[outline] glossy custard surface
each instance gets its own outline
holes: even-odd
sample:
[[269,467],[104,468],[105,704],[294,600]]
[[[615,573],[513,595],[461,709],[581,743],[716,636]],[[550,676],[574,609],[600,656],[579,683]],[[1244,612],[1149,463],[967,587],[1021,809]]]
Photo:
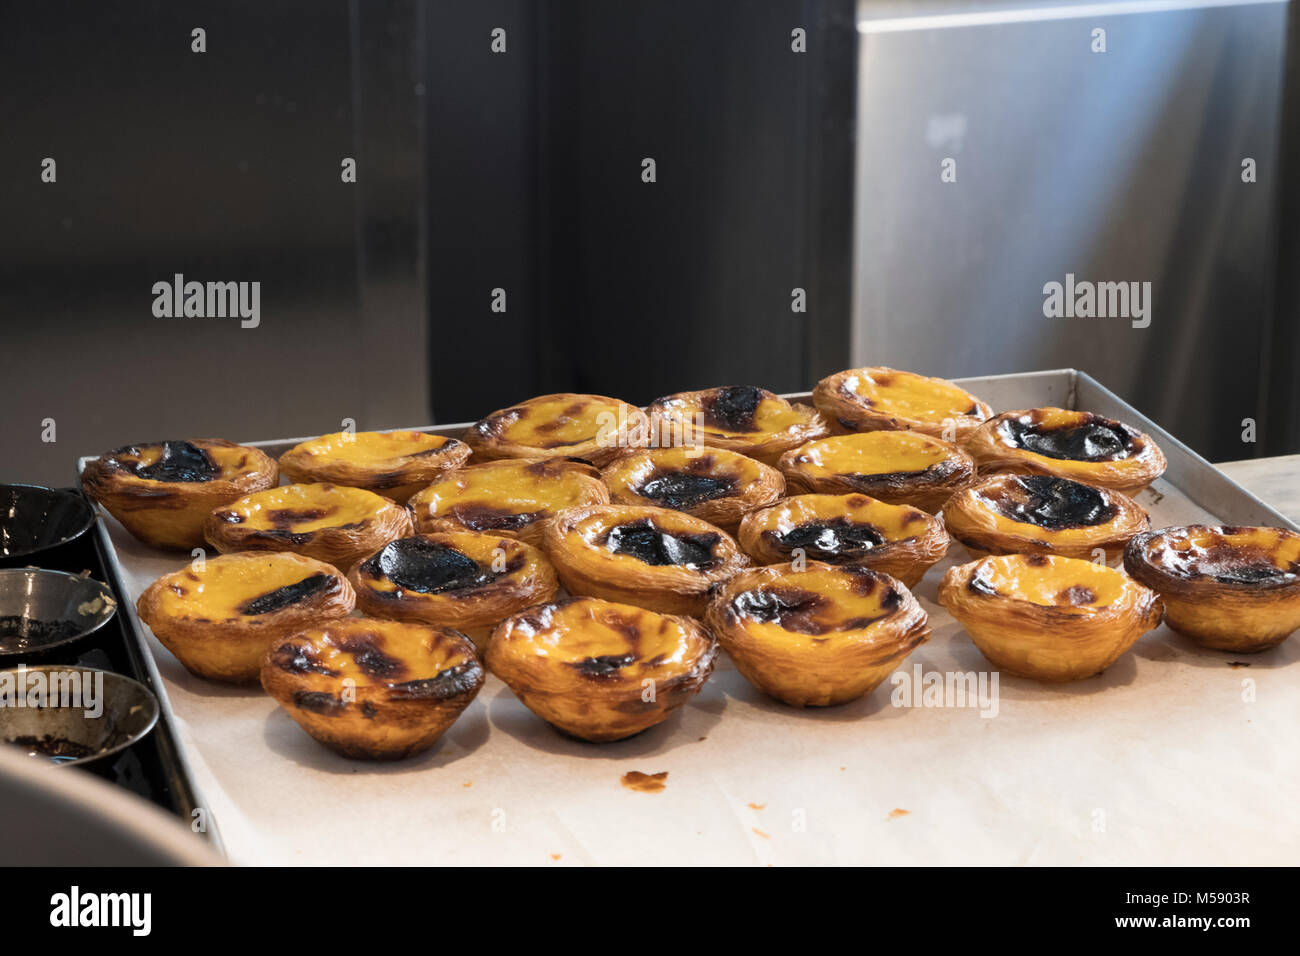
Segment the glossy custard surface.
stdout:
[[498,437],[510,443],[536,448],[556,449],[593,440],[604,429],[616,427],[618,412],[623,403],[599,396],[585,395],[547,396],[512,407],[489,418]]
[[942,379],[931,378],[908,372],[876,367],[859,370],[844,377],[842,387],[873,410],[890,416],[928,423],[939,424],[948,419],[968,415],[976,415],[980,412],[975,398],[956,385]]
[[383,508],[394,507],[385,498],[366,490],[324,483],[286,485],[245,496],[220,511],[221,520],[257,530],[276,530],[304,534],[329,528],[355,527],[374,517]]
[[664,678],[694,665],[698,652],[698,638],[678,619],[635,607],[587,597],[533,608],[513,618],[507,634],[508,653],[516,657],[536,657],[571,670],[574,675],[594,679],[612,677],[627,680]]
[[646,450],[621,458],[605,470],[606,484],[622,488],[651,504],[681,510],[718,498],[743,495],[751,484],[762,479],[759,463],[740,454],[716,448],[698,451],[682,447],[666,447]]
[[810,568],[801,572],[786,572],[773,582],[750,588],[734,595],[727,605],[728,612],[740,621],[750,635],[765,642],[790,647],[811,647],[846,639],[857,642],[870,635],[874,626],[894,614],[902,603],[902,594],[883,576],[860,568]]
[[918,509],[893,505],[862,495],[828,495],[810,494],[794,496],[751,516],[766,539],[788,553],[796,548],[804,549],[806,557],[826,561],[848,560],[880,545],[913,537],[927,530],[932,519]]
[[686,393],[661,399],[653,404],[656,411],[672,419],[685,421],[690,427],[700,427],[704,437],[744,437],[796,432],[808,426],[809,415],[768,391],[752,386],[731,386],[694,393]]
[[810,477],[848,475],[867,477],[889,475],[910,475],[924,472],[947,460],[952,453],[950,447],[942,441],[917,432],[880,430],[819,439],[802,446],[791,462]]
[[[366,618],[344,618],[320,628],[307,629],[271,651],[270,664],[298,677],[308,694],[314,686],[323,694],[333,695],[341,681],[350,678],[356,688],[381,687],[394,692],[393,696],[414,698],[448,696],[459,689],[469,672],[479,668],[468,641],[450,639],[438,629],[395,621]],[[300,706],[308,705],[300,699]]]
[[1211,579],[1224,584],[1263,587],[1281,586],[1300,581],[1300,535],[1282,529],[1246,527],[1191,526],[1158,533],[1147,542],[1144,558],[1154,567],[1172,576],[1187,579]]
[[1110,606],[1125,596],[1129,589],[1137,587],[1126,575],[1103,565],[1088,561],[1041,554],[1014,554],[981,559],[968,584],[969,591],[987,595],[999,595],[1045,607],[1096,609]]
[[483,531],[515,530],[565,508],[602,502],[603,498],[594,494],[591,480],[584,480],[586,472],[568,467],[564,461],[533,461],[518,459],[489,462],[456,470],[438,479],[412,497],[409,503],[421,517],[449,517],[468,528]]
[[339,433],[328,434],[300,444],[292,450],[316,459],[346,461],[382,468],[399,468],[416,460],[434,455],[449,445],[459,444],[455,439],[412,431]]
[[325,565],[287,553],[241,553],[207,558],[200,572],[191,566],[168,576],[166,586],[159,591],[157,608],[161,616],[219,621],[274,612],[318,594],[334,592],[340,588],[340,578],[323,570]]

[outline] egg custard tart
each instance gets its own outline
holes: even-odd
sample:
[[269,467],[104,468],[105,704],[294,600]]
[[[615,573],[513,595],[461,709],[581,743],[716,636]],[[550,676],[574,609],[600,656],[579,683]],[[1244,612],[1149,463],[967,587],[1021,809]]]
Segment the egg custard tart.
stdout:
[[485,673],[468,638],[452,629],[396,621],[365,618],[344,618],[298,632],[277,642],[268,653],[261,670],[262,686],[312,738],[348,758],[384,760],[400,759],[430,749],[473,700],[483,684]]
[[414,431],[392,431],[388,432],[338,432],[300,443],[279,457],[279,469],[290,481],[302,483],[327,483],[367,489],[402,502],[446,471],[464,464],[471,454],[469,446],[457,439]]
[[968,632],[974,644],[991,663],[1012,674],[1042,681],[1063,682],[1094,676],[1105,670],[1143,634],[1159,625],[1164,608],[1157,594],[1120,571],[1083,559],[1036,553],[992,556],[949,569],[939,588],[939,600]]
[[849,702],[874,690],[929,634],[927,615],[912,594],[893,577],[864,567],[839,567],[812,561],[802,571],[787,564],[744,570],[716,591],[705,621],[742,674],[759,689],[791,706],[827,706]]
[[767,390],[751,386],[733,386],[678,393],[658,399],[647,408],[650,424],[650,434],[659,445],[697,447],[702,445],[734,451],[773,466],[785,451],[830,433],[828,420],[812,406],[790,402]]
[[869,367],[842,371],[822,379],[813,390],[814,403],[827,417],[849,431],[910,430],[960,442],[992,414],[991,407],[950,381],[884,367]]
[[580,458],[601,468],[629,446],[645,443],[646,417],[640,409],[616,399],[598,395],[559,393],[536,397],[490,414],[470,427],[463,437],[478,461],[505,458],[543,458],[560,456]]
[[259,450],[220,439],[192,439],[132,445],[116,449],[87,464],[81,477],[85,493],[104,507],[138,540],[157,548],[189,550],[204,544],[203,521],[213,509],[230,503],[250,493],[273,487],[279,482],[276,462]]
[[342,573],[329,564],[299,554],[283,553],[244,553],[215,556],[155,580],[139,597],[136,611],[163,645],[191,672],[203,678],[237,683],[257,681],[264,657],[273,641],[313,623],[348,615],[354,607],[354,590]]
[[915,431],[886,431],[882,430],[829,437],[808,443],[781,456],[780,465],[790,491],[840,494],[858,492],[894,504],[908,504],[934,513],[955,492],[974,481],[976,474],[974,459],[957,445]]
[[1300,534],[1281,528],[1194,525],[1161,529],[1137,535],[1129,543],[1124,556],[1124,568],[1137,580],[1158,592],[1165,602],[1166,622],[1173,629],[1212,649],[1246,653],[1262,651],[1279,645],[1300,626]]
[[632,604],[664,613],[703,615],[709,589],[751,563],[732,537],[717,527],[684,512],[655,507],[611,504],[570,509],[546,525],[542,545],[568,593],[591,596]]
[[494,631],[486,655],[487,666],[532,712],[565,733],[592,742],[609,742],[629,737],[659,723],[701,689],[712,671],[717,651],[715,639],[703,625],[689,617],[665,615],[638,607],[586,597],[564,600],[527,609],[503,621]]
[[997,474],[985,478],[952,496],[942,510],[946,531],[976,558],[991,554],[1046,552],[1090,560],[1098,549],[1104,550],[1108,562],[1116,560],[1131,537],[1150,528],[1146,511],[1132,499],[1119,492],[1053,476]]
[[391,541],[353,567],[348,576],[356,591],[359,610],[371,616],[449,626],[467,634],[482,651],[493,628],[505,617],[531,605],[551,600],[559,587],[554,571],[540,550],[513,538],[469,532],[419,534]]
[[926,512],[906,505],[892,505],[864,495],[833,495],[813,494],[793,496],[746,516],[738,530],[742,549],[759,564],[777,564],[799,559],[839,565],[861,565],[891,575],[910,587],[920,581],[926,570],[945,555],[949,539],[941,521]]
[[973,432],[965,445],[982,471],[1053,475],[1134,495],[1160,476],[1166,468],[1166,457],[1150,437],[1123,423],[1089,412],[1046,407],[1001,413]]
[[609,502],[609,494],[595,467],[583,460],[556,458],[532,460],[516,459],[486,462],[448,472],[407,501],[418,531],[427,532],[467,530],[514,537],[532,544],[540,544],[542,523],[567,508]]
[[204,523],[205,537],[210,544],[221,552],[248,551],[292,551],[346,568],[381,545],[412,532],[411,515],[392,500],[366,490],[325,483],[285,485],[249,495],[212,512]]
[[663,507],[686,512],[733,533],[744,514],[778,500],[785,491],[785,480],[779,471],[752,458],[720,448],[696,449],[681,447],[660,447],[633,451],[618,458],[601,473],[614,503]]

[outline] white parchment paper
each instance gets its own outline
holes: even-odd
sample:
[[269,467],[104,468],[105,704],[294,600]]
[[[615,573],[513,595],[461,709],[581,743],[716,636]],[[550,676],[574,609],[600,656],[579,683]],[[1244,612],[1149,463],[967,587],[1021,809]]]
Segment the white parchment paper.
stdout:
[[[250,864],[1296,864],[1300,859],[1298,744],[1300,717],[1296,639],[1262,655],[1238,656],[1205,651],[1162,628],[1145,636],[1101,677],[1059,687],[1001,675],[995,717],[977,708],[895,706],[889,680],[865,699],[836,708],[795,711],[761,695],[723,658],[703,692],[667,722],[625,742],[597,745],[570,741],[530,713],[493,677],[435,750],[396,765],[348,761],[319,746],[258,689],[234,689],[192,677],[151,635],[149,639],[196,783],[234,862]],[[932,619],[933,637],[908,658],[901,671],[986,672],[993,670],[936,600],[936,586],[947,566],[969,559],[957,544],[914,590]],[[140,544],[108,517],[104,518],[121,565],[130,616],[139,593],[155,578],[184,564]],[[1163,480],[1139,497],[1158,527],[1210,518]],[[619,780],[631,770],[669,773],[662,793],[635,792]]]

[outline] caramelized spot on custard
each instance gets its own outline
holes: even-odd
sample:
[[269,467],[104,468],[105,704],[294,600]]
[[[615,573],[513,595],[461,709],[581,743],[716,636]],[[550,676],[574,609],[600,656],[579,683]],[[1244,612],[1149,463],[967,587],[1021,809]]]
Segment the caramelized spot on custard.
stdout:
[[763,398],[763,390],[753,386],[732,386],[717,389],[703,398],[702,407],[705,424],[733,432],[752,432],[758,430],[755,417]]
[[324,508],[282,508],[267,510],[264,514],[267,521],[279,530],[287,529],[296,524],[319,520],[331,515],[331,510]]
[[448,514],[457,522],[470,529],[481,531],[514,531],[526,526],[544,515],[543,511],[518,513],[479,504],[469,505],[452,505],[448,510]]
[[988,501],[993,509],[1011,520],[1053,530],[1100,525],[1112,520],[1119,509],[1104,492],[1072,480],[1056,477],[1034,475],[1017,477],[1009,484],[1008,491]]
[[318,573],[293,584],[283,586],[246,601],[239,605],[237,609],[240,614],[252,616],[270,613],[281,610],[317,594],[338,588],[338,579],[331,574]]
[[719,540],[719,535],[711,532],[703,533],[665,532],[656,527],[648,517],[613,527],[603,537],[602,543],[611,553],[629,555],[651,566],[679,565],[697,569],[711,568],[715,563],[713,550]]
[[830,628],[824,623],[817,620],[815,616],[829,604],[828,599],[818,593],[791,586],[776,585],[742,592],[731,601],[731,611],[739,616],[763,623],[775,623],[789,631],[809,635],[825,634]]
[[1059,597],[1060,603],[1075,605],[1084,605],[1096,602],[1098,598],[1097,594],[1090,588],[1080,585],[1074,585],[1064,591]]
[[797,526],[783,533],[768,532],[781,548],[791,550],[801,547],[808,556],[823,560],[831,560],[860,554],[886,543],[886,538],[874,525],[852,522],[842,516],[823,521],[811,521]]
[[1048,427],[1032,420],[1026,421],[1021,418],[1009,418],[1002,426],[1011,443],[1028,451],[1057,460],[1086,461],[1108,461],[1126,458],[1133,447],[1133,437],[1124,425],[1089,413],[1077,424]]
[[315,650],[309,645],[294,643],[286,643],[275,649],[271,656],[272,664],[287,672],[298,674],[315,673],[333,677],[336,672],[320,662]]
[[635,490],[640,495],[665,507],[681,510],[711,500],[733,494],[736,486],[735,478],[720,477],[676,471],[657,471]]
[[293,693],[292,698],[294,705],[301,709],[328,716],[341,712],[347,706],[338,698],[329,692],[297,690]]
[[385,654],[375,643],[376,637],[368,635],[355,635],[337,643],[337,647],[353,657],[358,668],[367,676],[383,680],[390,680],[403,676],[407,670],[406,664],[401,660]]
[[399,587],[408,591],[431,594],[449,591],[481,587],[491,582],[495,576],[481,567],[476,561],[449,546],[420,538],[407,538],[392,541],[362,564],[362,572],[374,578],[386,577]]
[[389,696],[393,699],[444,699],[457,696],[470,690],[479,682],[482,669],[480,664],[475,660],[469,660],[441,671],[432,678],[418,679],[389,685]]
[[621,655],[605,655],[586,658],[569,664],[585,677],[596,679],[604,679],[616,676],[619,670],[636,662],[638,657],[634,652]]
[[136,476],[143,479],[164,482],[193,483],[211,481],[221,471],[208,452],[187,441],[174,440],[164,442],[154,446],[129,446],[113,451],[112,455],[140,456],[145,448],[160,447],[161,451],[157,459],[151,463],[135,462],[124,465]]

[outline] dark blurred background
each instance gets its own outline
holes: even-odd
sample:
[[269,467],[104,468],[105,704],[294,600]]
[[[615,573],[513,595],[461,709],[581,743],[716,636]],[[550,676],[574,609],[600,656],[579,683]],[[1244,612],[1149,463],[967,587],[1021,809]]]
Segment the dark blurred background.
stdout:
[[[706,2],[192,2],[176,3],[4,3],[0,36],[0,478],[68,483],[76,457],[137,440],[214,435],[242,441],[323,433],[351,417],[361,429],[468,420],[541,391],[597,391],[640,403],[677,389],[748,382],[790,392],[851,364],[890,364],[953,377],[1075,365],[1091,372],[1213,459],[1300,450],[1295,192],[1281,177],[1298,147],[1289,3],[1194,5],[1184,10],[1079,16],[1055,4],[1027,4],[982,20],[978,4],[718,1]],[[1088,279],[1153,281],[1153,325],[1139,331],[1118,320],[1044,320],[1041,286],[1069,272]],[[152,286],[178,273],[196,281],[261,281],[261,326],[244,330],[234,318],[154,318]],[[1242,417],[1260,421],[1258,444],[1240,442]],[[940,160],[957,159],[957,183],[940,183]],[[1243,156],[1257,159],[1258,182],[1240,182]],[[1090,52],[1090,30],[1107,29],[1107,53]],[[343,158],[357,159],[358,182],[341,182]],[[43,158],[57,160],[57,182],[41,183]],[[206,30],[206,53],[191,52],[191,30]],[[644,158],[656,160],[656,182],[641,181]],[[791,50],[793,29],[806,31],[806,53]],[[805,290],[806,312],[791,311],[793,289]],[[506,52],[492,52],[494,29],[505,29]],[[45,419],[55,420],[57,442],[41,441]],[[506,312],[492,311],[494,289],[505,290]]]

